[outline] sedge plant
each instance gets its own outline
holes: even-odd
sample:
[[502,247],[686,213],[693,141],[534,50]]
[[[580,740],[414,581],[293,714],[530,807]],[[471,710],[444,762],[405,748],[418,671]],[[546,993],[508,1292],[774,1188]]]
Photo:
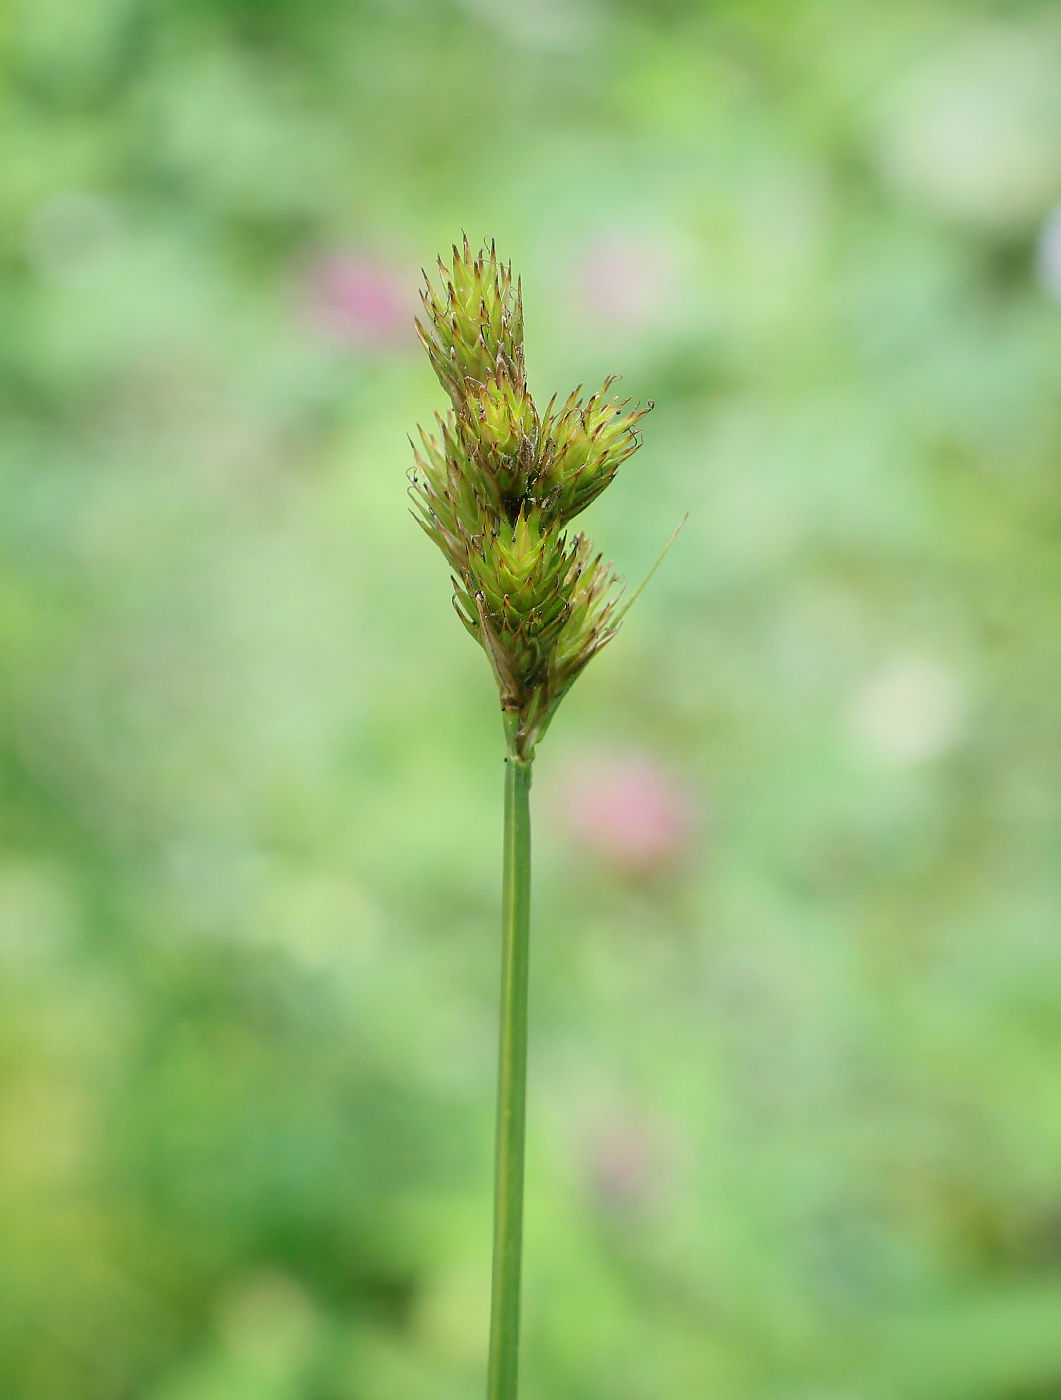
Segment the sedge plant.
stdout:
[[593,656],[614,637],[626,610],[618,608],[617,578],[584,535],[569,526],[612,481],[619,467],[641,445],[637,425],[648,410],[610,397],[612,380],[586,399],[577,391],[539,411],[526,385],[521,288],[491,246],[473,255],[466,238],[448,266],[439,259],[440,284],[421,293],[427,318],[416,329],[451,405],[432,433],[422,430],[410,479],[415,515],[451,567],[456,614],[487,655],[498,687],[507,748],[505,763],[501,1000],[495,1171],[494,1234],[488,1400],[515,1400],[517,1393],[522,1239],[531,853],[529,799],[534,752],[567,692]]

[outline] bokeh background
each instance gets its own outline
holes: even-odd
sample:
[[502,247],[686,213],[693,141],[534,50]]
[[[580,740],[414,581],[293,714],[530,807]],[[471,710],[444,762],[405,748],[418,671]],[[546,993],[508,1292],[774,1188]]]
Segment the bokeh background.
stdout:
[[873,0],[7,0],[3,7],[0,197],[0,1394],[13,1400],[462,1400],[482,1394],[488,1289],[502,738],[489,668],[452,616],[445,565],[407,515],[408,436],[442,401],[411,332],[420,268],[461,235],[493,237],[524,277],[531,387],[544,396],[621,371],[625,393],[656,402],[641,451],[586,519],[601,548],[636,583],[686,510],[690,521],[616,642],[579,682],[539,757],[524,1366],[525,1400],[1057,1400],[1061,1387],[1061,14],[1055,4]]

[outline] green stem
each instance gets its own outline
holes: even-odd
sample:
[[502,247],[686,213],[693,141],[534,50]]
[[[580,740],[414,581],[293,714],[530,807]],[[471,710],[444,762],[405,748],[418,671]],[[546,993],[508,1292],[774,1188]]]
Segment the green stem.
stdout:
[[501,998],[495,1169],[495,1206],[488,1400],[517,1400],[524,1165],[530,891],[530,812],[531,763],[509,754],[505,765]]

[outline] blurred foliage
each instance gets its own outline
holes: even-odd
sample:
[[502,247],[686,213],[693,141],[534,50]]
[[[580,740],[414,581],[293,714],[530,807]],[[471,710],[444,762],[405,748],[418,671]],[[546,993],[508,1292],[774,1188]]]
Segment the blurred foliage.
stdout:
[[[691,521],[617,640],[578,685],[539,759],[525,1366],[526,1400],[1044,1400],[1061,1394],[1061,484],[1061,413],[1061,25],[1051,4],[824,0],[11,0],[2,18],[0,574],[0,1394],[19,1400],[455,1400],[481,1393],[487,1310],[501,735],[489,670],[451,615],[445,572],[406,514],[407,433],[440,399],[409,332],[419,268],[460,234],[493,235],[523,275],[534,392],[623,371],[627,393],[657,400],[643,451],[590,514],[593,535],[637,579],[687,508]],[[697,827],[659,820],[649,861],[569,818],[601,771],[633,762],[700,811]]]

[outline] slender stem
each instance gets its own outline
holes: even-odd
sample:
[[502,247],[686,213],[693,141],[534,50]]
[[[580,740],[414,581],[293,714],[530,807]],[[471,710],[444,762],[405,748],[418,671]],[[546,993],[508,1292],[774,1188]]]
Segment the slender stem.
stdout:
[[531,763],[510,754],[505,763],[501,1000],[495,1170],[495,1206],[488,1400],[516,1400],[518,1375],[524,1164],[530,892],[530,812]]

